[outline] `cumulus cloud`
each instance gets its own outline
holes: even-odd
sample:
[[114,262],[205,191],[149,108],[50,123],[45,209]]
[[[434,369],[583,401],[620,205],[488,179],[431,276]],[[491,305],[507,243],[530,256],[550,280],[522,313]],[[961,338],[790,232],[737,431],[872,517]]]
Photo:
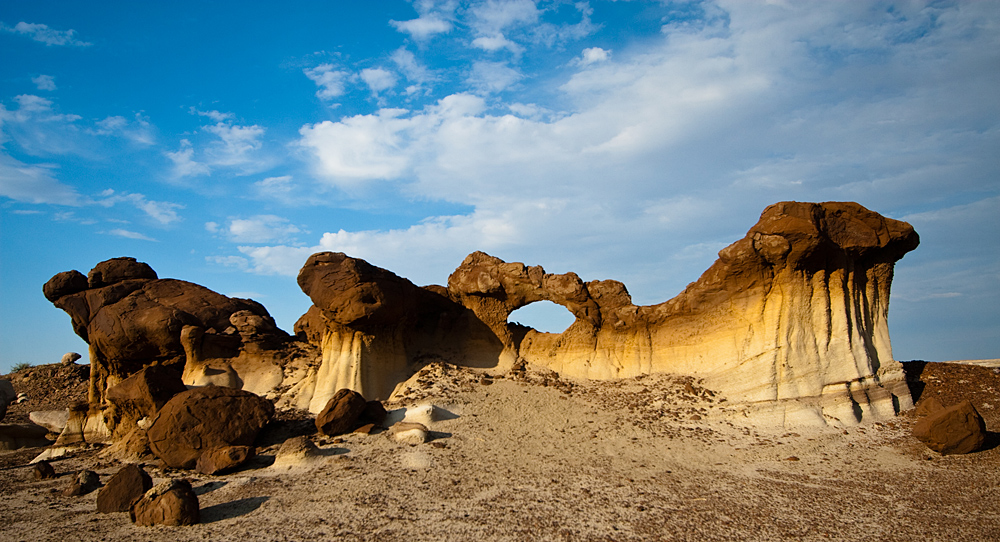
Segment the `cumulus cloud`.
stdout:
[[396,75],[392,72],[382,68],[368,68],[362,70],[359,75],[372,92],[373,94],[377,94],[383,91],[390,89],[396,85]]
[[304,74],[320,88],[316,91],[316,96],[324,100],[329,100],[343,95],[346,91],[345,85],[350,80],[350,73],[346,71],[336,69],[333,64],[326,63],[312,68],[303,69]]
[[36,86],[39,90],[44,90],[53,91],[57,89],[56,85],[54,81],[54,77],[49,75],[40,75],[31,79]]
[[391,20],[390,24],[399,31],[408,34],[415,39],[420,40],[424,40],[434,35],[449,32],[452,28],[451,22],[433,15],[410,20],[402,21]]
[[12,28],[4,25],[0,22],[0,29],[9,32],[25,36],[49,46],[65,46],[86,47],[93,44],[79,40],[75,37],[76,31],[71,29],[65,31],[53,29],[44,24],[19,22]]
[[580,57],[576,61],[577,65],[585,66],[606,61],[611,57],[611,51],[598,47],[592,47],[583,50]]

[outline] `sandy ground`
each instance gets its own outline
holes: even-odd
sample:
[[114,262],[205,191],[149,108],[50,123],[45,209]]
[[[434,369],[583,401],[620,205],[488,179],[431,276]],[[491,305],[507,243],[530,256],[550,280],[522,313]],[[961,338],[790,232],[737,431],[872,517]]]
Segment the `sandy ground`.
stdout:
[[[842,431],[834,428],[771,432],[753,426],[752,420],[732,421],[724,400],[689,378],[656,375],[614,382],[570,382],[532,371],[490,380],[471,370],[435,365],[414,381],[410,397],[390,409],[431,403],[451,414],[432,424],[434,441],[416,446],[398,444],[384,435],[351,434],[334,439],[311,435],[325,453],[315,464],[288,468],[270,466],[282,438],[309,424],[291,421],[268,431],[256,462],[232,475],[208,476],[158,468],[153,458],[144,465],[156,482],[171,477],[188,477],[199,494],[203,523],[189,527],[136,527],[125,514],[97,514],[95,494],[66,498],[59,493],[78,469],[94,468],[105,482],[122,465],[99,458],[96,448],[53,463],[60,478],[36,483],[23,465],[41,450],[10,451],[0,457],[0,540],[150,540],[688,540],[1000,540],[1000,434],[990,433],[985,450],[964,456],[940,456],[909,436],[910,416]],[[935,364],[907,365],[917,397],[937,396],[949,405],[957,395],[972,399],[994,432],[1000,425],[1000,376],[988,367]]]

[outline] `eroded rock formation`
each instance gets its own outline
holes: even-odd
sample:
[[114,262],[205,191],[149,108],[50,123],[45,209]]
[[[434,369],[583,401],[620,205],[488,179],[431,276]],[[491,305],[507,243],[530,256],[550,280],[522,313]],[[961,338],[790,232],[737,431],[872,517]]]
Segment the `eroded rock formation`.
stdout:
[[[573,377],[599,379],[629,377],[656,371],[702,376],[733,401],[771,405],[779,423],[857,423],[863,418],[885,418],[912,405],[900,365],[892,357],[886,320],[894,263],[920,242],[911,225],[884,217],[854,203],[782,203],[769,206],[744,238],[720,251],[718,261],[674,299],[652,306],[635,306],[624,284],[611,280],[583,282],[576,274],[548,274],[540,267],[506,262],[481,252],[470,254],[449,278],[447,287],[419,287],[387,271],[339,253],[313,254],[299,275],[299,284],[319,308],[299,321],[312,337],[319,322],[327,323],[322,336],[323,364],[315,378],[313,410],[335,389],[347,386],[369,396],[383,397],[419,364],[436,360],[506,369],[519,358]],[[507,323],[512,311],[542,299],[562,305],[575,316],[575,322],[561,334],[542,333]]]
[[[714,265],[676,297],[658,305],[636,306],[623,283],[612,280],[584,281],[574,273],[548,274],[541,267],[507,262],[481,252],[470,254],[442,286],[418,286],[388,271],[341,253],[312,254],[299,273],[298,284],[314,304],[295,325],[295,339],[279,331],[259,303],[227,297],[184,281],[157,279],[151,268],[127,257],[100,263],[87,278],[75,271],[57,274],[44,287],[45,296],[72,316],[75,331],[91,344],[91,405],[105,405],[107,389],[145,366],[158,364],[182,367],[185,385],[217,384],[266,394],[283,404],[319,412],[339,389],[351,389],[371,399],[386,399],[421,367],[436,361],[502,371],[526,362],[576,378],[607,379],[662,372],[699,376],[733,403],[757,405],[781,424],[822,423],[853,425],[864,419],[882,419],[912,406],[900,364],[893,360],[886,323],[894,263],[920,242],[911,225],[884,217],[854,203],[780,203],[769,206],[745,236],[721,251]],[[536,301],[550,301],[565,307],[576,319],[562,334],[545,333],[507,322],[512,311]]]
[[[277,327],[265,308],[253,300],[228,297],[193,283],[171,279],[159,279],[151,267],[132,258],[117,258],[98,263],[86,277],[76,270],[58,273],[44,285],[43,292],[47,299],[70,315],[74,331],[90,345],[90,419],[100,415],[100,410],[108,405],[107,391],[147,366],[161,366],[172,369],[182,376],[183,383],[192,386],[212,384],[263,393],[280,386],[293,359],[304,357],[306,364],[319,352],[311,352],[308,343],[294,341]],[[113,432],[116,419],[112,416],[107,420]]]

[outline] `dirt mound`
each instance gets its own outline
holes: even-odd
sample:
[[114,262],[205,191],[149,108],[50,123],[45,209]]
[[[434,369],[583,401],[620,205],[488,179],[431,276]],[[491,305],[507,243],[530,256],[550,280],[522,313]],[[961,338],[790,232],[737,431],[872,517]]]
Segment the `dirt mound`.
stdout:
[[11,404],[3,423],[29,423],[28,414],[33,411],[60,410],[68,408],[76,404],[87,402],[90,367],[86,365],[56,363],[25,368],[0,377],[11,381],[17,394],[27,394],[27,401]]

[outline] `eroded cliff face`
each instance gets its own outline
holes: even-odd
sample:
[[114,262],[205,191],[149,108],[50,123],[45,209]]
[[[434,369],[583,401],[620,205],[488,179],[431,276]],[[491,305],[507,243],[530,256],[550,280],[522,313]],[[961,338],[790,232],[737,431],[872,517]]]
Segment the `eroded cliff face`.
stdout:
[[[278,399],[278,404],[319,412],[337,389],[350,388],[370,399],[386,399],[420,368],[434,360],[504,372],[522,360],[575,378],[610,379],[662,372],[699,376],[733,403],[753,406],[756,417],[782,425],[820,424],[847,425],[889,417],[912,405],[900,364],[893,360],[886,324],[894,263],[920,242],[911,225],[881,216],[855,203],[782,203],[769,206],[744,237],[722,250],[713,266],[675,298],[657,305],[635,306],[624,284],[611,280],[583,282],[575,273],[548,274],[541,267],[507,262],[481,252],[470,254],[442,286],[419,287],[389,271],[341,253],[312,254],[299,273],[298,284],[314,304],[296,324],[294,339],[277,329],[263,307],[249,300],[232,299],[188,282],[158,279],[151,268],[127,257],[99,263],[87,278],[75,271],[57,274],[44,287],[45,296],[72,316],[75,331],[91,344],[91,404],[101,406],[107,389],[147,365],[160,364],[179,368],[187,385],[215,384],[241,388]],[[576,319],[562,334],[545,333],[507,322],[512,311],[536,301],[550,301],[565,307]]]
[[[701,376],[735,402],[764,406],[776,422],[789,425],[819,423],[852,425],[864,419],[882,419],[912,405],[900,365],[892,357],[887,324],[888,304],[894,263],[920,242],[911,225],[881,216],[855,203],[782,203],[768,207],[744,238],[721,250],[718,261],[674,299],[653,306],[635,306],[623,283],[611,280],[584,282],[575,274],[548,274],[540,267],[506,262],[481,252],[471,253],[448,279],[448,286],[420,288],[395,275],[339,253],[314,254],[298,279],[327,323],[323,336],[323,366],[316,378],[317,401],[337,388],[327,382],[382,396],[422,364],[434,360],[506,369],[519,359],[577,378],[607,379],[666,372]],[[562,305],[575,316],[575,322],[561,334],[542,333],[506,322],[512,311],[542,299]]]

